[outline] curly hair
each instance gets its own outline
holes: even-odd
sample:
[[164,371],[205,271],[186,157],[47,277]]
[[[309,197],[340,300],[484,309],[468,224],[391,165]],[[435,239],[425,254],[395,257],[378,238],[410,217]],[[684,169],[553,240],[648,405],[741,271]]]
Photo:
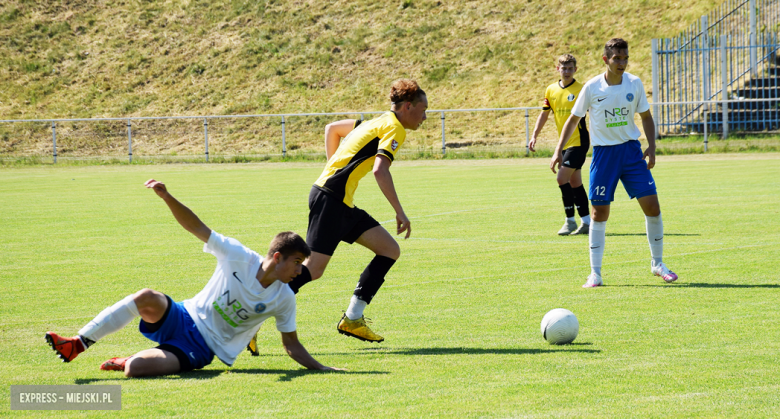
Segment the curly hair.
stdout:
[[621,38],[613,38],[608,41],[605,45],[604,50],[604,57],[610,58],[619,50],[628,49],[628,45],[627,41],[626,41]]
[[558,57],[558,65],[562,66],[562,65],[570,63],[575,67],[576,67],[576,58],[571,54],[566,53]]
[[422,97],[426,95],[426,94],[419,86],[416,81],[409,79],[401,79],[393,82],[389,96],[391,103],[395,104],[399,104],[403,102],[410,102],[414,104],[420,101]]
[[302,237],[295,233],[290,231],[286,231],[276,235],[269,246],[268,257],[272,257],[274,253],[279,252],[286,258],[298,252],[308,258],[311,254],[311,250]]

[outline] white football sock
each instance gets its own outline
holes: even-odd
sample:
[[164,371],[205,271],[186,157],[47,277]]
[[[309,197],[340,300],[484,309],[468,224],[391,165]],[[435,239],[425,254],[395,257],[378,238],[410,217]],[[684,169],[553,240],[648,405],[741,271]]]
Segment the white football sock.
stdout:
[[566,217],[566,221],[569,222],[576,222],[575,217]]
[[584,224],[590,224],[591,222],[590,216],[588,215],[581,217],[581,222]]
[[592,272],[601,275],[601,269],[603,256],[604,252],[605,238],[606,221],[592,221],[590,228],[589,240],[590,254],[590,260]]
[[97,316],[79,331],[78,334],[91,341],[95,342],[104,337],[121,329],[131,322],[135,317],[139,316],[138,308],[131,294],[122,300],[100,312]]
[[346,312],[346,316],[351,320],[355,320],[360,319],[363,315],[364,310],[368,304],[366,302],[358,298],[357,296],[353,295],[351,298],[350,304]]
[[663,251],[663,224],[661,214],[655,217],[646,216],[646,225],[647,237],[649,244],[652,258],[656,265],[662,263]]

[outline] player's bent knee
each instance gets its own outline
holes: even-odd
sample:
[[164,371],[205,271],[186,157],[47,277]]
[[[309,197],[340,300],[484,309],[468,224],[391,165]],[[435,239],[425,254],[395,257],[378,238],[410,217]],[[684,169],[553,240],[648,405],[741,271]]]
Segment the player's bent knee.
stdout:
[[309,270],[311,277],[312,280],[316,280],[320,278],[321,278],[324,273],[324,271],[325,270],[321,269],[314,270],[310,268]]
[[167,308],[167,297],[162,293],[146,288],[136,293],[133,297],[137,309],[142,318],[146,320],[152,317],[161,317]]
[[323,276],[325,270],[328,265],[330,260],[332,256],[325,254],[312,251],[312,255],[311,255],[306,262],[305,265],[308,270],[312,280],[316,280]]
[[380,246],[375,247],[377,248],[372,249],[376,255],[390,258],[396,260],[400,257],[401,251],[400,246],[397,241],[388,235],[389,240],[383,241]]
[[134,362],[137,361],[137,358],[131,358],[126,361],[125,366],[124,373],[125,377],[130,378],[137,377],[140,376],[136,374],[136,367],[133,366]]
[[133,298],[137,305],[143,305],[158,298],[158,295],[163,295],[149,288],[146,288],[139,291],[135,294]]
[[399,245],[397,244],[396,243],[395,250],[396,248],[395,254],[393,258],[393,259],[398,260],[400,257],[401,253],[401,249]]
[[312,280],[316,280],[322,277],[323,276],[326,265],[323,265],[316,264],[312,265],[307,265],[307,270],[308,268]]

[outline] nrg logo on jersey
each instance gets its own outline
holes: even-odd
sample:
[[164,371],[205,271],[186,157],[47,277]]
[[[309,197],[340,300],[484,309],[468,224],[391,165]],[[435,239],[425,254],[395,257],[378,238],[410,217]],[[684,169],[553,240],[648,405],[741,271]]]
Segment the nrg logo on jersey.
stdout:
[[624,126],[628,125],[627,117],[629,114],[629,110],[625,107],[620,108],[614,108],[611,110],[605,109],[604,112],[606,127],[608,128]]
[[215,311],[231,326],[235,328],[248,319],[248,312],[237,299],[231,299],[230,294],[230,290],[228,289],[215,301],[213,301],[212,305]]

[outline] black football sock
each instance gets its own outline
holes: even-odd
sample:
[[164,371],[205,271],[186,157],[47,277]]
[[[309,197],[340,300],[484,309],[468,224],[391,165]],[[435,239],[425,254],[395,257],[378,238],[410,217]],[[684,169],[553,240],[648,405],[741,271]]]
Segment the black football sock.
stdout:
[[305,264],[302,268],[302,272],[297,276],[290,282],[288,284],[293,291],[293,292],[297,294],[300,288],[304,285],[312,281],[312,277],[310,272]]
[[574,203],[576,207],[579,216],[582,217],[587,216],[590,214],[588,198],[587,193],[583,185],[576,188],[572,188],[574,197]]
[[363,272],[353,294],[361,300],[370,303],[372,299],[382,285],[385,277],[395,262],[392,258],[376,255]]
[[81,335],[79,335],[80,338],[85,347],[84,349],[85,349],[91,346],[96,342]]
[[570,183],[565,183],[567,184],[559,185],[560,191],[561,189],[562,198],[566,216],[568,218],[574,217],[574,193]]

